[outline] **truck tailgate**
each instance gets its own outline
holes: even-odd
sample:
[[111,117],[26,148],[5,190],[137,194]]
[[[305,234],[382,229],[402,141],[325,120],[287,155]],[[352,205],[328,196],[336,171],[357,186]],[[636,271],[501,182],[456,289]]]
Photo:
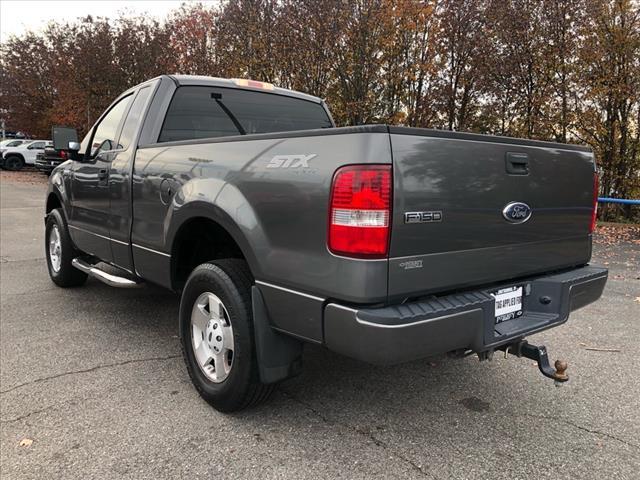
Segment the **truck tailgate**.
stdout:
[[[393,160],[394,192],[389,271],[389,298],[400,298],[500,281],[587,263],[591,255],[590,227],[593,204],[594,160],[592,152],[586,147],[397,127],[390,127]],[[505,207],[514,202],[521,202],[530,207],[531,217],[523,223],[508,221],[503,214]]]

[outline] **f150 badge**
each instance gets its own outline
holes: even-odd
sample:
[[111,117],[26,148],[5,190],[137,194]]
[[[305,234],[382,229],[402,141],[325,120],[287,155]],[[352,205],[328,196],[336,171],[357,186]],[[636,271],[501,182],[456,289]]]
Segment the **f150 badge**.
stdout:
[[442,211],[424,211],[422,212],[405,212],[404,217],[406,224],[419,223],[442,222]]
[[266,168],[309,168],[308,162],[317,156],[317,154],[296,154],[294,155],[277,155],[272,158],[268,164]]
[[532,213],[532,209],[526,203],[520,202],[511,202],[505,206],[502,212],[503,216],[508,222],[516,224],[524,223],[531,217]]

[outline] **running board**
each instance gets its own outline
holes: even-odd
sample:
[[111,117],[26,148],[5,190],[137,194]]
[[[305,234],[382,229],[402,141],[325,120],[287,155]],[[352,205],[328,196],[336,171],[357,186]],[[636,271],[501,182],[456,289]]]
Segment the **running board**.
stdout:
[[143,282],[139,282],[131,279],[111,274],[106,272],[95,266],[88,263],[80,258],[73,258],[72,263],[73,267],[93,277],[110,286],[120,288],[138,288],[143,286]]

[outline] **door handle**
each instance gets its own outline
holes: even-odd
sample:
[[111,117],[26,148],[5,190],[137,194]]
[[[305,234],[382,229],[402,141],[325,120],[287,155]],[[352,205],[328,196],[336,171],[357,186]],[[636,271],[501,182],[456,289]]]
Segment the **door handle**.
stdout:
[[505,160],[506,172],[511,175],[529,175],[529,161],[528,154],[524,153],[507,152]]
[[98,176],[99,180],[103,180],[107,178],[108,176],[108,170],[106,169],[100,169],[98,173]]

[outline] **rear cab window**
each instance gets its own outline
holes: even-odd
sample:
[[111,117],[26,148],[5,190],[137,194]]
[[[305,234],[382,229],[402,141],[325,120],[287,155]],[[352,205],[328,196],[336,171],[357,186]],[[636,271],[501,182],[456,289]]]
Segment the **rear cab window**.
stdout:
[[333,127],[327,112],[320,103],[283,95],[231,88],[199,86],[182,86],[177,89],[169,107],[158,141],[165,142],[249,134],[270,133]]
[[140,89],[137,94],[129,111],[121,132],[120,137],[118,142],[119,148],[126,150],[130,145],[134,138],[135,133],[139,123],[140,123],[141,117],[144,107],[151,92],[151,88],[148,86]]

